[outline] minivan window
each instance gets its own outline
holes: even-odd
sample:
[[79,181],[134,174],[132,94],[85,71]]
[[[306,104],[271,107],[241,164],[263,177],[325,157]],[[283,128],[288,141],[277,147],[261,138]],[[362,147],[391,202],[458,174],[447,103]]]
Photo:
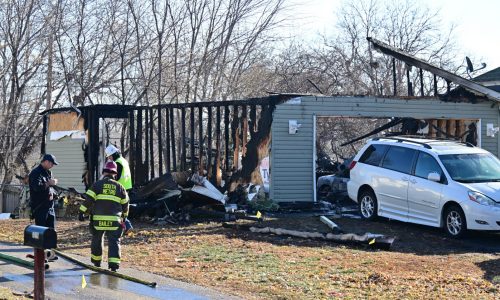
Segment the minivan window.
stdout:
[[498,158],[488,153],[476,153],[474,154],[455,154],[439,155],[439,157],[444,166],[453,180],[460,182],[466,183],[485,182],[500,181],[500,162]]
[[382,158],[388,147],[387,145],[375,144],[371,144],[365,151],[361,157],[360,156],[359,162],[365,163],[366,164],[378,166],[379,165]]
[[433,172],[438,173],[441,177],[442,175],[442,170],[437,161],[432,156],[427,153],[419,151],[419,156],[418,156],[415,168],[415,176],[427,179],[429,174],[429,173]]
[[382,167],[400,172],[409,174],[411,171],[413,160],[416,150],[402,147],[391,146],[388,151],[382,163]]

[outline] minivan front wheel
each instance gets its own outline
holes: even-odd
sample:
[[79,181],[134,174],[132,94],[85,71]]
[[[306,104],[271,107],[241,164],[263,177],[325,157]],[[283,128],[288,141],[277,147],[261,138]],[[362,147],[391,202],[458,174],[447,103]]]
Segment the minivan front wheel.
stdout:
[[462,209],[456,205],[452,205],[447,207],[444,214],[444,228],[446,232],[450,237],[455,238],[459,238],[463,236],[467,229],[465,216]]
[[377,201],[376,197],[373,192],[369,190],[364,190],[366,191],[362,191],[359,197],[359,208],[360,214],[362,218],[368,220],[372,220],[376,218],[377,216]]

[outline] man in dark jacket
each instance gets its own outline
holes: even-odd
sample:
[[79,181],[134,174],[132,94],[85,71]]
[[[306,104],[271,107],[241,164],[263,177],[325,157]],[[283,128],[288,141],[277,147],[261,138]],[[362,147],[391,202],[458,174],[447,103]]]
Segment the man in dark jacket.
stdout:
[[124,219],[127,217],[129,208],[129,200],[128,195],[124,187],[114,179],[117,173],[117,168],[116,163],[112,161],[108,161],[105,165],[103,172],[104,178],[94,183],[92,187],[84,194],[85,200],[80,207],[79,221],[84,221],[83,214],[91,214],[91,230],[92,234],[91,249],[91,262],[96,266],[100,267],[102,259],[103,236],[106,234],[108,239],[108,266],[112,271],[116,271],[119,267],[121,258],[120,240],[124,227]]
[[58,179],[52,178],[52,174],[50,170],[54,165],[58,165],[55,156],[49,154],[45,154],[42,159],[41,163],[37,167],[33,169],[29,175],[30,201],[32,216],[35,220],[35,225],[55,228],[55,219],[54,202],[56,195],[56,193],[53,186],[57,185]]

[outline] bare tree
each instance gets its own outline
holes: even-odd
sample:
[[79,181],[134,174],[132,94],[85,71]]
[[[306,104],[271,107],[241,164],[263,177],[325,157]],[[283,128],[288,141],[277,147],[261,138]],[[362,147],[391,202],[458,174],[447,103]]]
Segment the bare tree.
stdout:
[[43,4],[37,1],[5,1],[0,4],[0,103],[1,107],[0,120],[0,171],[2,175],[3,182],[10,182],[18,166],[23,166],[25,172],[28,168],[25,159],[34,147],[38,146],[39,141],[39,134],[37,130],[41,121],[37,111],[42,107],[47,90],[44,84],[46,75],[47,41],[46,31],[48,22],[43,13],[38,8]]

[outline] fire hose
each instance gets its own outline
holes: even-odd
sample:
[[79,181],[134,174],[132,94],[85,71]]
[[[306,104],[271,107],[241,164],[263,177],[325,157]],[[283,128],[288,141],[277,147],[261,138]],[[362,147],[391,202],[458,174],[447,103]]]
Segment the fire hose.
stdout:
[[82,262],[58,250],[53,249],[54,252],[58,255],[76,264],[91,270],[97,272],[104,274],[113,276],[127,280],[145,285],[153,288],[157,286],[157,282],[150,282],[146,281],[130,276],[120,273],[115,272],[105,269],[93,266]]
[[1,253],[0,254],[0,259],[5,260],[7,260],[18,264],[27,267],[32,268],[34,267],[34,263],[32,261],[28,261],[20,258],[5,254]]

